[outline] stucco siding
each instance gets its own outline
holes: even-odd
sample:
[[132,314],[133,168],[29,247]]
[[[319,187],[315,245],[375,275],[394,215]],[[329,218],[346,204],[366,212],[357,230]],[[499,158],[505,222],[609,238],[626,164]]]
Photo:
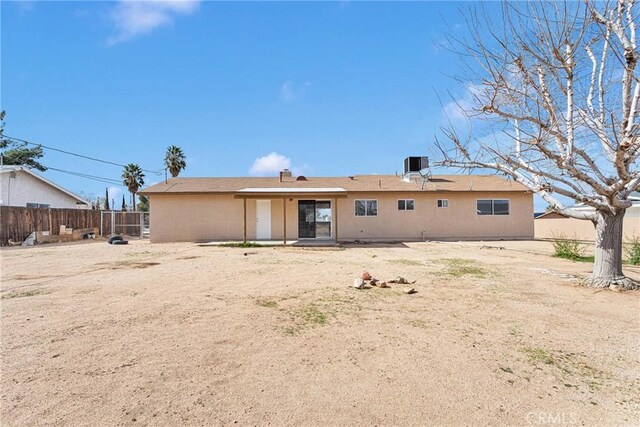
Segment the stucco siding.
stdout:
[[[89,207],[85,204],[77,204],[78,200],[69,195],[23,171],[15,171],[15,173],[5,172],[0,175],[0,204],[7,206],[15,206],[26,207],[28,203],[48,204],[52,208],[79,208],[84,209]],[[10,177],[13,173],[14,177]]]
[[[179,195],[168,194],[150,196],[150,238],[152,242],[198,242],[210,240],[228,240],[243,239],[243,200],[234,199],[228,195]],[[255,201],[247,200],[247,228],[249,236],[255,236]]]
[[[361,194],[350,194],[347,199],[338,201],[339,213],[340,239],[381,240],[422,240],[423,236],[428,239],[466,238],[470,239],[487,238],[533,238],[533,202],[531,194],[521,193],[502,193],[498,195],[489,193],[430,193],[376,194],[365,193]],[[510,215],[478,215],[476,211],[476,199],[510,199]],[[378,199],[378,215],[374,217],[363,217],[355,216],[355,199]],[[399,211],[396,204],[399,199],[415,199],[415,211]],[[448,208],[437,208],[437,199],[448,199]]]
[[[533,199],[531,194],[522,192],[504,193],[404,193],[381,193],[354,193],[337,201],[337,217],[338,236],[340,240],[422,240],[423,236],[428,239],[470,239],[533,238]],[[155,242],[186,241],[238,240],[243,239],[243,200],[226,195],[153,194],[150,199],[151,240]],[[305,198],[271,199],[271,226],[272,240],[284,238],[283,203],[286,203],[286,226],[288,239],[298,239],[298,201]],[[510,215],[476,215],[476,199],[510,199]],[[355,215],[355,203],[356,199],[376,199],[378,203],[378,215],[374,217],[360,217]],[[256,239],[256,201],[249,199],[247,203],[247,239]],[[398,211],[397,206],[398,199],[415,199],[415,211]],[[449,208],[437,208],[437,199],[448,199]],[[334,212],[332,237],[335,237],[336,220]]]

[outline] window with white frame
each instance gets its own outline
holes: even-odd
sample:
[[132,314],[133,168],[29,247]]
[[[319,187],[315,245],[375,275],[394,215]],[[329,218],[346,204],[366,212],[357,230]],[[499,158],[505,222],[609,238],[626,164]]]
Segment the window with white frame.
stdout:
[[26,205],[27,208],[48,208],[51,206],[48,204],[43,204],[27,202]]
[[355,200],[355,216],[377,216],[377,200],[367,200],[361,199],[363,200]]
[[477,215],[509,215],[509,200],[501,199],[478,199],[477,202]]
[[399,211],[413,211],[415,208],[415,201],[412,199],[401,199],[397,201],[398,203],[397,207]]
[[440,208],[448,208],[449,204],[448,203],[448,199],[441,199],[437,200],[437,207]]

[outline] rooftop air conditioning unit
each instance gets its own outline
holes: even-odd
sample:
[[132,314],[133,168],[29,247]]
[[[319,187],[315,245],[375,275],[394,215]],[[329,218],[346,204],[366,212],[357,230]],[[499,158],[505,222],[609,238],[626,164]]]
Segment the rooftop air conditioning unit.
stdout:
[[429,161],[428,157],[411,156],[404,159],[404,174],[417,173],[425,169],[429,169]]

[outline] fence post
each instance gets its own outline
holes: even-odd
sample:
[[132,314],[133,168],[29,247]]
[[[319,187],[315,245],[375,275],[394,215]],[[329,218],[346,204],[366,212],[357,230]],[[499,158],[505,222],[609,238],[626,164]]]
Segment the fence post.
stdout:
[[111,211],[111,234],[112,236],[115,235],[115,211]]
[[139,215],[139,219],[140,235],[140,239],[142,240],[144,236],[143,235],[143,212],[140,212]]

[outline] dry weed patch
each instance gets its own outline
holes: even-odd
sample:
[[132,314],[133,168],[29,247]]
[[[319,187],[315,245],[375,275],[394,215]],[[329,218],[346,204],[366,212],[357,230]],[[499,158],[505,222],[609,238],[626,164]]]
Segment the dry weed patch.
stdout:
[[391,260],[387,260],[387,262],[394,264],[404,265],[405,266],[425,266],[424,262],[408,259],[393,259]]
[[48,293],[49,292],[43,292],[45,291],[39,289],[36,289],[27,291],[19,292],[13,292],[6,294],[1,297],[1,299],[8,299],[21,298],[34,296],[41,295]]
[[445,267],[442,273],[457,278],[465,276],[470,276],[480,278],[485,278],[489,276],[489,271],[485,268],[480,266],[478,262],[470,259],[454,258],[444,259],[438,261],[443,263]]
[[560,351],[549,351],[542,348],[532,347],[526,347],[522,349],[531,364],[537,365],[541,364],[555,367],[562,380],[578,379],[589,387],[591,391],[599,390],[603,385],[607,377],[604,372],[592,366],[585,361],[586,357],[579,354]]

